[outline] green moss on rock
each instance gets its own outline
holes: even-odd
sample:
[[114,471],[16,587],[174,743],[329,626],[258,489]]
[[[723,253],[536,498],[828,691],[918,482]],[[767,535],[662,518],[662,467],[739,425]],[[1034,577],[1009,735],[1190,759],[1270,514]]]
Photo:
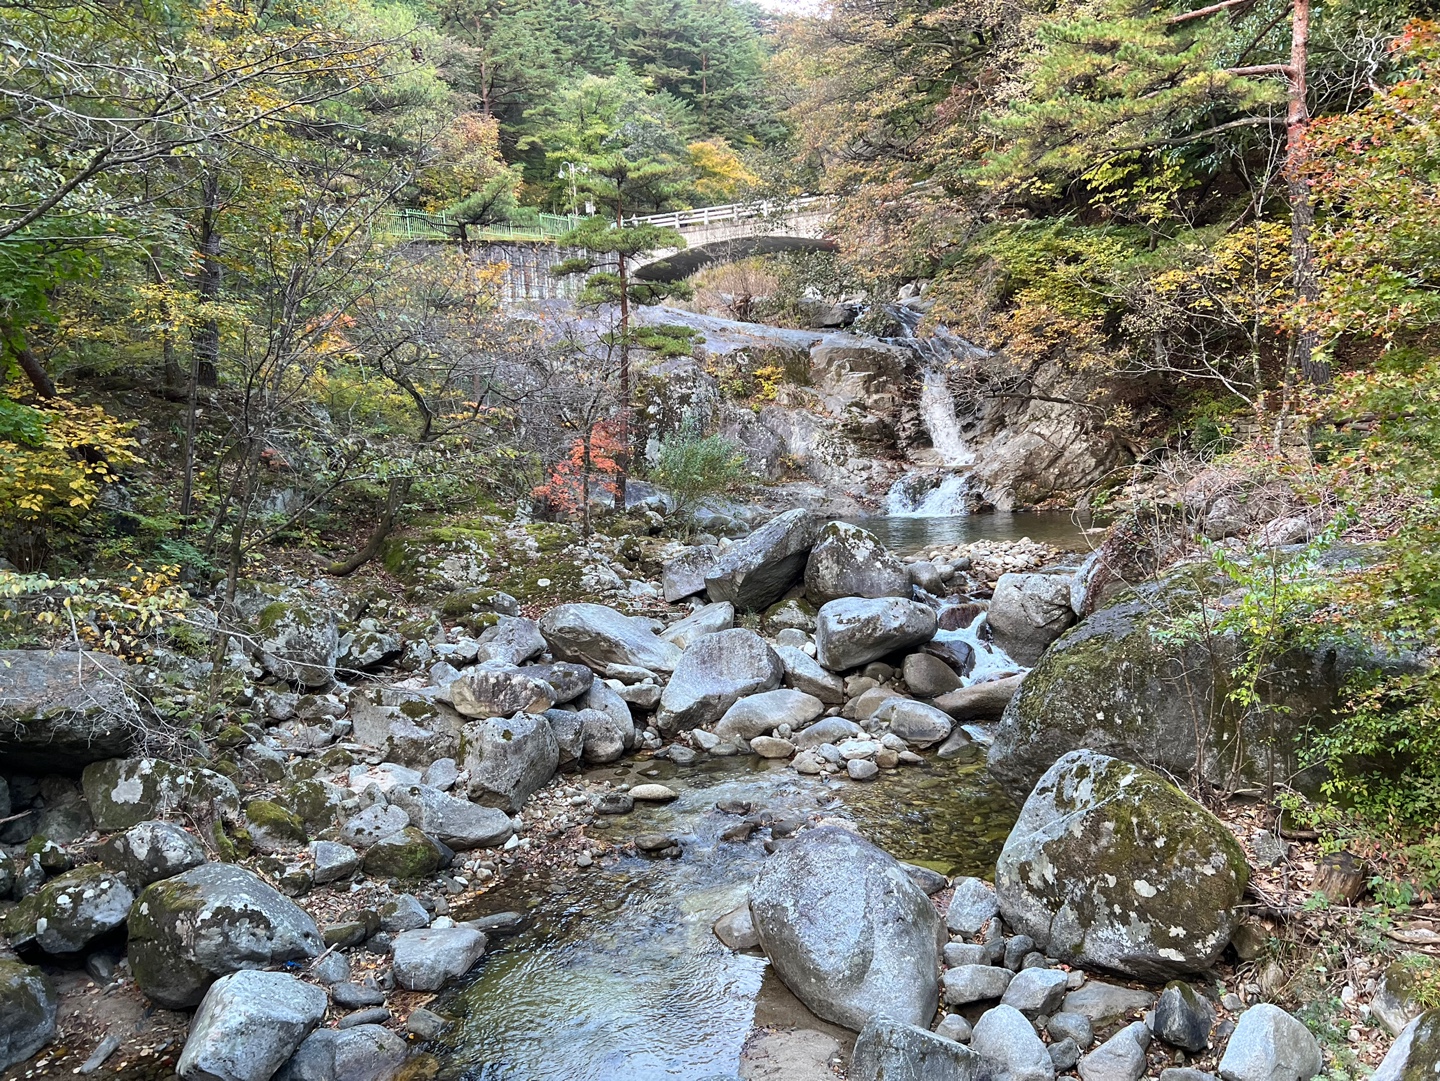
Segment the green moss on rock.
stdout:
[[276,802],[265,800],[255,800],[247,804],[245,810],[246,819],[253,828],[264,831],[269,837],[298,844],[304,843],[306,839],[305,825],[301,818]]

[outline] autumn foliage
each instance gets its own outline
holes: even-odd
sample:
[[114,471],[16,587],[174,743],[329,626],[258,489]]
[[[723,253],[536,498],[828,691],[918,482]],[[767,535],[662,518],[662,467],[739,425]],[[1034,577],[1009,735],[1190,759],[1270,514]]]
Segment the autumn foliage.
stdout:
[[600,423],[588,433],[576,436],[572,442],[569,453],[554,465],[547,481],[533,490],[534,496],[553,510],[564,513],[575,513],[584,510],[590,497],[597,493],[605,493],[612,497],[618,494],[617,478],[621,470],[617,460],[624,450],[624,445],[610,423]]

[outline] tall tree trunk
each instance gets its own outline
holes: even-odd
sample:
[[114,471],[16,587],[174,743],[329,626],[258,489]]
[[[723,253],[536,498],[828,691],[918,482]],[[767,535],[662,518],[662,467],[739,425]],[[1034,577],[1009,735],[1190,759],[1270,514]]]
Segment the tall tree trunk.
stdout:
[[[199,232],[199,245],[200,266],[196,279],[197,292],[201,303],[212,303],[218,299],[222,280],[222,267],[219,260],[221,237],[218,226],[220,185],[218,174],[208,172],[202,182],[202,209]],[[214,317],[203,321],[196,329],[192,339],[192,346],[197,362],[193,367],[200,385],[212,388],[218,384],[219,327]]]
[[9,320],[0,324],[0,336],[16,360],[19,367],[29,380],[37,395],[43,399],[55,398],[57,393],[55,385],[40,359],[30,347],[22,329]]
[[[617,255],[619,288],[620,324],[620,361],[619,374],[620,382],[619,439],[620,449],[617,459],[616,499],[617,509],[621,514],[625,511],[628,474],[631,459],[630,446],[630,413],[631,403],[629,355],[630,347],[630,308],[628,266],[625,254],[620,251]],[[624,229],[623,204],[617,200],[617,228]]]
[[[1292,25],[1292,48],[1288,74],[1287,145],[1286,175],[1292,219],[1291,245],[1296,298],[1311,307],[1318,297],[1318,279],[1311,242],[1314,220],[1309,184],[1301,169],[1304,139],[1310,118],[1307,97],[1308,42],[1310,25],[1310,0],[1293,0]],[[1313,385],[1322,385],[1330,380],[1330,366],[1315,356],[1319,339],[1318,332],[1303,323],[1294,336],[1292,362],[1306,381]]]

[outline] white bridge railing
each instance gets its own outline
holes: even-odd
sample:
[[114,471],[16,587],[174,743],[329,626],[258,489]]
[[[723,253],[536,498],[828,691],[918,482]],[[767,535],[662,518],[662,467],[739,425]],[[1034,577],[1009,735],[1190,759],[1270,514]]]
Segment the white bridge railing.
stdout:
[[624,219],[627,225],[641,223],[680,230],[699,228],[721,223],[768,219],[783,220],[796,213],[830,201],[829,196],[811,195],[787,200],[769,200],[721,205],[659,214],[634,216]]

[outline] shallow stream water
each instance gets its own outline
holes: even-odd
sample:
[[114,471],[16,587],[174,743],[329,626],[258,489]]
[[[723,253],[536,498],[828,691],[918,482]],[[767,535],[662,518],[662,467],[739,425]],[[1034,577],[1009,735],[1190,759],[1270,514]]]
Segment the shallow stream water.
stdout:
[[979,513],[966,515],[937,517],[886,515],[857,519],[857,523],[874,533],[885,546],[901,555],[908,555],[935,544],[967,544],[977,541],[1017,541],[1023,538],[1051,544],[1066,551],[1089,552],[1092,543],[1085,527],[1077,522],[1070,512],[1029,512],[1025,513]]
[[863,834],[897,856],[951,874],[980,874],[992,866],[1018,810],[1003,790],[988,780],[979,761],[933,759],[866,785],[799,775],[782,763],[746,756],[711,759],[687,768],[664,762],[640,762],[594,771],[588,776],[621,782],[659,779],[681,793],[672,804],[639,806],[631,814],[603,820],[591,835],[622,844],[639,832],[662,831],[684,841],[680,860],[609,856],[588,870],[563,869],[510,882],[485,895],[483,912],[520,911],[526,916],[522,934],[496,942],[469,984],[449,994],[434,1007],[457,1022],[437,1051],[441,1078],[453,1081],[698,1081],[734,1077],[751,1028],[786,999],[792,1025],[828,1029],[787,995],[759,955],[731,953],[712,934],[713,922],[745,901],[749,883],[764,862],[766,829],[742,843],[721,841],[720,834],[741,820],[715,810],[717,800],[742,800],[775,812],[852,819]]

